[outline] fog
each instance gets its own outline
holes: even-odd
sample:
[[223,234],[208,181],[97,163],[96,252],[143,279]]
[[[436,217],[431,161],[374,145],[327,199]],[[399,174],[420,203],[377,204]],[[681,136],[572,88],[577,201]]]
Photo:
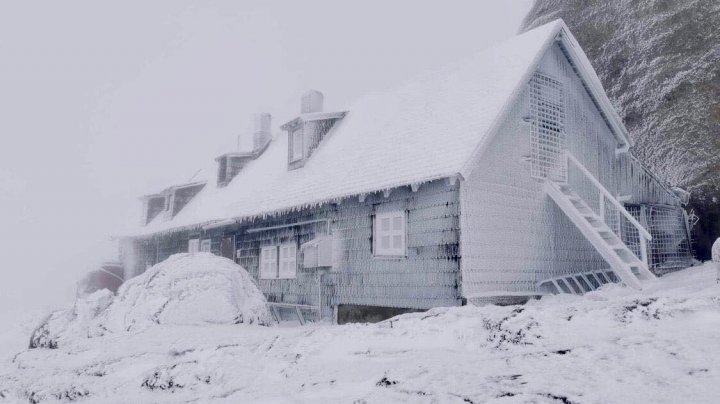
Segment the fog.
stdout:
[[139,197],[190,178],[199,168],[211,165],[216,155],[235,149],[239,134],[242,144],[250,144],[253,114],[264,110],[273,114],[273,129],[298,115],[300,94],[311,87],[324,92],[327,107],[344,106],[368,92],[391,88],[413,76],[463,58],[495,42],[513,35],[532,1],[374,1],[352,2],[324,1],[223,1],[197,2],[176,0],[147,2],[133,1],[3,2],[0,6],[0,247],[2,278],[0,282],[0,311],[19,311],[31,308],[47,309],[72,300],[76,281],[101,260],[117,258],[111,236],[139,221]]

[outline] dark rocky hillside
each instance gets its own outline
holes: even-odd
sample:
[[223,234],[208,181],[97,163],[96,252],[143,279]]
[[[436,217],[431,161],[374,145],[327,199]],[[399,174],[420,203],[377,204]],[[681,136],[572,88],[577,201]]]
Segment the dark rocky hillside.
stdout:
[[691,205],[702,219],[695,229],[696,250],[700,258],[707,258],[708,246],[720,233],[720,95],[720,0],[618,0],[609,2],[589,0],[537,0],[520,28],[527,30],[557,18],[563,18],[587,54],[601,79],[610,98],[620,113],[635,143],[634,154],[673,185],[684,187],[694,193]]

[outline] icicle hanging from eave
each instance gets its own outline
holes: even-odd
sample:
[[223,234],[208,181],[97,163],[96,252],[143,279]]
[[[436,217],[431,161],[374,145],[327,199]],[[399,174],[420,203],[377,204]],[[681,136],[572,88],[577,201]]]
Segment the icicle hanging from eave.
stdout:
[[226,225],[219,223],[227,222],[227,225],[236,224],[240,224],[259,219],[266,220],[291,213],[300,212],[304,210],[319,208],[328,204],[340,204],[352,198],[357,198],[362,195],[369,195],[382,192],[384,197],[387,198],[393,190],[404,187],[409,187],[413,192],[417,192],[421,186],[437,180],[447,179],[449,184],[456,184],[457,180],[462,177],[457,174],[448,174],[409,183],[402,183],[398,185],[394,185],[381,189],[377,189],[365,192],[355,192],[330,198],[326,198],[278,209],[241,216],[219,219],[208,220],[201,222],[162,229],[149,233],[136,235],[127,237],[141,239],[151,239],[185,231],[193,231],[214,229]]

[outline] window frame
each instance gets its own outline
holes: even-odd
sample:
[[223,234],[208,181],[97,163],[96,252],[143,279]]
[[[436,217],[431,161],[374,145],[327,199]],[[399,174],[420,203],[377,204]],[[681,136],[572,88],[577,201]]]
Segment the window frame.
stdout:
[[[277,259],[278,269],[278,279],[295,279],[297,275],[298,263],[298,249],[297,244],[293,242],[281,244],[278,249],[278,255]],[[288,267],[284,272],[283,267],[284,264],[288,264]],[[284,251],[288,251],[288,257],[284,256]],[[289,253],[288,249],[292,249],[292,253]],[[290,264],[292,264],[292,268],[290,268]]]
[[[304,157],[304,144],[303,131],[301,127],[290,132],[290,162],[296,162],[302,160]],[[300,150],[299,151],[299,155],[296,155],[296,151]],[[297,149],[297,144],[299,144],[299,149]]]
[[[397,211],[377,212],[373,219],[373,253],[374,257],[385,258],[407,258],[408,230],[408,212],[405,210],[395,210]],[[392,245],[396,236],[401,236],[402,245],[396,248]],[[402,229],[394,229],[395,218],[401,218]],[[382,247],[382,237],[389,237],[390,247]],[[388,219],[390,227],[386,230],[383,230],[381,224],[384,219]]]
[[[200,239],[199,250],[199,252],[212,252],[212,241],[209,237],[204,239]],[[205,246],[207,246],[207,249],[205,249]]]
[[[260,251],[259,260],[258,275],[258,279],[278,279],[279,272],[278,257],[279,257],[277,244],[276,245],[261,247]],[[271,265],[273,268],[273,274],[270,276],[268,270],[264,268],[270,268]],[[272,252],[272,257],[267,256],[266,252]]]

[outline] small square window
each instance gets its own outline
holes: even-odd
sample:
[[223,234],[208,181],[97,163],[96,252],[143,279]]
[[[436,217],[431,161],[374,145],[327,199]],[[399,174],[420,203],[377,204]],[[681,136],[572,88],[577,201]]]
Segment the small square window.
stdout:
[[394,211],[396,212],[379,213],[375,216],[374,227],[375,231],[374,238],[374,255],[379,256],[406,256],[407,219],[407,215],[405,211]]

